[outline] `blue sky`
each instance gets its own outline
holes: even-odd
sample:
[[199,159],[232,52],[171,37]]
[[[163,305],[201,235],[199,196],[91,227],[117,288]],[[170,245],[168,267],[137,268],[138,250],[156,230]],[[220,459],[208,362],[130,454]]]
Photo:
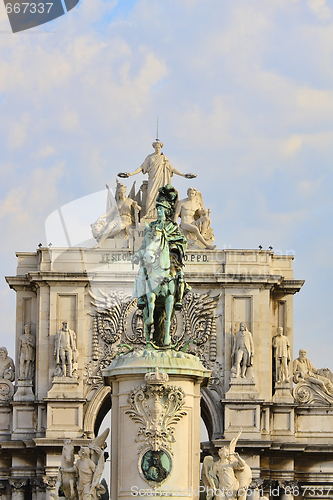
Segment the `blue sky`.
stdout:
[[[0,275],[15,275],[16,262],[15,251],[35,251],[38,242],[47,243],[44,230],[46,217],[60,206],[103,189],[106,183],[114,187],[117,171],[134,171],[150,152],[158,114],[165,154],[179,171],[198,173],[195,187],[200,186],[206,206],[211,209],[212,224],[219,248],[257,248],[259,244],[282,252],[295,251],[295,278],[307,280],[303,290],[294,299],[294,353],[304,346],[315,366],[332,368],[330,344],[333,309],[331,305],[331,284],[333,277],[332,197],[333,119],[333,9],[327,0],[172,0],[84,1],[65,16],[30,32],[11,34],[4,6],[0,5],[0,221],[2,237]],[[7,338],[15,332],[15,295],[3,281],[0,290],[1,321],[0,344],[6,344],[13,356],[13,344]],[[184,197],[188,182],[177,178],[176,186]]]

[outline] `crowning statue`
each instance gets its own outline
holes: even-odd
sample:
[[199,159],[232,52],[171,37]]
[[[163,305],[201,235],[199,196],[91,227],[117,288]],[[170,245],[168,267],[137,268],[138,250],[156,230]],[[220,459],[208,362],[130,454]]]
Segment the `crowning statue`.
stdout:
[[117,181],[115,200],[116,204],[112,203],[112,197],[108,195],[108,208],[106,212],[98,218],[96,222],[91,225],[93,237],[97,240],[98,243],[95,248],[101,247],[104,241],[109,237],[119,237],[128,238],[128,230],[131,226],[138,227],[139,212],[141,208],[136,201],[126,196],[126,186],[125,186]]
[[196,188],[190,187],[187,191],[187,198],[179,201],[175,211],[175,222],[177,222],[179,216],[181,220],[180,226],[189,241],[189,245],[194,244],[197,240],[206,248],[212,250],[217,246],[211,244],[215,239],[214,233],[210,225],[211,223],[208,213],[204,206],[202,195]]
[[155,151],[156,152],[148,155],[141,166],[131,173],[125,172],[119,173],[118,176],[125,178],[135,175],[141,172],[144,174],[148,173],[148,189],[146,201],[145,214],[146,218],[156,218],[155,202],[160,188],[170,184],[172,176],[174,174],[191,179],[197,176],[193,174],[183,174],[171,165],[167,157],[160,151],[164,144],[157,139],[152,145]]
[[[170,327],[175,311],[181,309],[183,296],[190,289],[185,282],[183,270],[183,261],[187,245],[187,239],[173,220],[176,204],[178,200],[178,193],[170,184],[158,189],[158,195],[156,199],[157,220],[150,223],[145,229],[143,242],[138,252],[133,258],[133,263],[140,264],[140,269],[134,284],[133,296],[138,298],[138,307],[143,310],[143,315],[145,326],[146,341],[156,347],[167,347],[171,345]],[[154,324],[153,338],[151,339],[151,328]]]
[[252,480],[252,472],[250,468],[242,458],[235,451],[236,444],[241,434],[241,430],[237,437],[233,439],[228,447],[223,447],[219,449],[219,460],[215,462],[212,456],[207,456],[204,458],[202,472],[202,482],[205,487],[207,494],[207,500],[211,500],[215,498],[220,498],[246,500],[246,492]]

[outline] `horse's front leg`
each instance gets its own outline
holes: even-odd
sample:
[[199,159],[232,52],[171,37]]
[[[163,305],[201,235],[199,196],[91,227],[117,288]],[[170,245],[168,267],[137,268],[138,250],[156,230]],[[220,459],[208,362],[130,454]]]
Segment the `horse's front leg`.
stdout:
[[146,298],[147,304],[143,311],[143,317],[145,326],[146,342],[150,342],[150,327],[153,325],[154,321],[154,312],[155,306],[156,296],[153,292],[149,292],[146,294]]
[[59,471],[57,478],[56,485],[55,485],[54,500],[59,500],[59,490],[62,484],[61,475]]
[[171,325],[171,321],[174,305],[174,297],[173,295],[169,295],[166,297],[165,304],[166,317],[165,322],[165,330],[164,345],[166,346],[170,345],[171,341],[170,331]]

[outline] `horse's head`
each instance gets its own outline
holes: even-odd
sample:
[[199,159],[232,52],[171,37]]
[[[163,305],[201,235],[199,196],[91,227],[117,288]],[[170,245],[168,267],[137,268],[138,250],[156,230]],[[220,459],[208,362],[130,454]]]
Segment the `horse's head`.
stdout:
[[170,266],[169,247],[163,233],[163,230],[157,227],[154,227],[147,231],[145,237],[145,245],[144,262],[146,266],[156,268],[161,275],[165,275],[165,271],[169,270]]
[[144,256],[144,257],[146,264],[152,264],[159,258],[161,251],[161,239],[160,235],[156,231],[149,240],[147,245],[146,246],[146,250]]
[[70,440],[66,440],[63,447],[62,454],[62,458],[66,465],[67,464],[72,465],[74,461],[74,445],[72,441]]

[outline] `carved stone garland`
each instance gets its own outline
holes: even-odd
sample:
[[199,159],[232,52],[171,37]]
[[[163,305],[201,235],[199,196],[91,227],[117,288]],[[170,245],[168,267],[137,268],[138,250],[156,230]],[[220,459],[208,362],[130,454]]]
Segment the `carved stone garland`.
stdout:
[[[92,351],[92,359],[85,367],[86,393],[103,385],[102,369],[108,366],[114,357],[121,352],[142,349],[145,345],[142,311],[137,308],[137,300],[125,295],[121,292],[115,292],[107,293],[101,290],[99,296],[89,292],[92,299],[91,303],[95,308],[95,312],[90,314],[93,318]],[[177,345],[176,350],[182,350],[199,357],[205,367],[214,371],[215,375],[209,387],[220,394],[223,386],[221,378],[221,365],[216,361],[216,318],[215,311],[221,294],[211,297],[211,291],[202,294],[190,292],[184,297],[182,311],[175,315],[171,329],[172,343]]]

